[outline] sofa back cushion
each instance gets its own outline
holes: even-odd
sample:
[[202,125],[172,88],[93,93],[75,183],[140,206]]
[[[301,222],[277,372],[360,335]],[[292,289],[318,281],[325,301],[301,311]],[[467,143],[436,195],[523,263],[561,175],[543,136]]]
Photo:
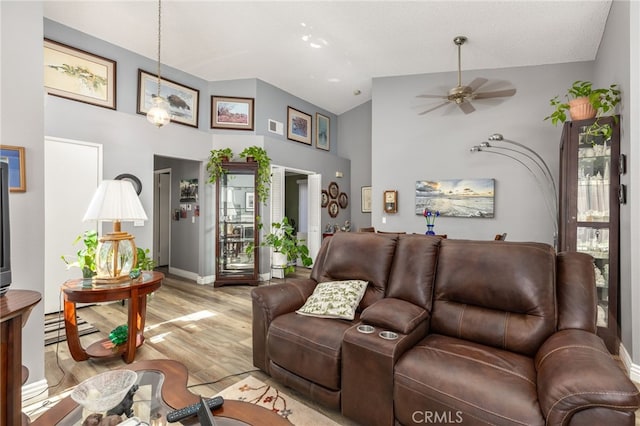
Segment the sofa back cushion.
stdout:
[[339,232],[324,240],[310,277],[318,282],[349,280],[364,280],[369,282],[367,289],[360,303],[360,308],[363,309],[385,296],[389,274],[397,242],[397,236],[384,236],[373,233],[361,233]]
[[401,299],[412,303],[430,312],[432,307],[433,287],[441,237],[429,236],[421,234],[399,235],[398,242],[392,266],[387,293],[387,297]]
[[532,357],[545,339],[556,330],[556,307],[555,286],[556,260],[553,248],[545,244],[496,241],[478,241],[442,240],[435,283],[431,332],[447,335],[527,355]]

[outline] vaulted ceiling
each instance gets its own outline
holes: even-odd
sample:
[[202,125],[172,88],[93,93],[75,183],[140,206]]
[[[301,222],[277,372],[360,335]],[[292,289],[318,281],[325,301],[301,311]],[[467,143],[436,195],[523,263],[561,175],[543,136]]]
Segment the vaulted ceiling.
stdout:
[[[379,77],[457,71],[457,49],[453,42],[454,36],[465,35],[469,40],[462,48],[462,70],[492,69],[594,60],[601,40],[612,0],[544,1],[511,0],[497,1],[392,1],[204,1],[162,0],[162,63],[209,81],[258,78],[331,112],[340,114],[370,99],[373,78]],[[47,1],[43,4],[45,17],[155,60],[157,56],[157,27],[158,5],[156,1]]]

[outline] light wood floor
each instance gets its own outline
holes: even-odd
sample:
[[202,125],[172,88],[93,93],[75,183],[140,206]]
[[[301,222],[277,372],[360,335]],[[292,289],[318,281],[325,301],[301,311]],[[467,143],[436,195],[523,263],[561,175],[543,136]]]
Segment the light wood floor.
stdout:
[[[252,362],[251,323],[251,286],[225,286],[215,289],[209,285],[199,285],[194,282],[168,275],[162,287],[148,299],[145,338],[145,344],[137,350],[136,360],[175,359],[186,365],[190,374],[188,385],[193,393],[211,396],[250,374],[267,383],[278,385],[262,372],[255,369]],[[45,346],[45,368],[48,385],[56,387],[49,390],[49,397],[59,394],[92,376],[110,369],[127,365],[120,358],[76,362],[70,356],[66,342]],[[80,317],[97,327],[101,332],[81,337],[82,344],[86,346],[103,337],[116,327],[127,322],[127,306],[116,302],[107,304],[81,308],[79,312]],[[338,411],[327,409],[293,390],[287,389],[288,393],[297,400],[321,412],[338,423],[349,426],[357,425],[340,415]],[[293,276],[308,276],[308,270],[302,268]],[[636,415],[636,426],[640,426],[640,410]],[[226,376],[249,371],[245,374],[224,378]],[[200,383],[216,382],[198,387]],[[284,280],[273,279],[272,284]]]
[[[201,285],[178,277],[167,275],[162,287],[148,298],[145,334],[145,342],[136,352],[136,360],[175,359],[186,365],[190,374],[188,384],[191,392],[205,396],[211,396],[250,374],[266,383],[273,383],[269,377],[254,367],[252,362],[251,321],[251,303],[250,292],[253,287],[243,285],[214,288],[209,285]],[[126,365],[121,358],[76,362],[71,358],[66,342],[45,346],[45,374],[49,386],[59,384],[48,392],[50,397],[59,394],[92,376],[107,370]],[[100,332],[81,337],[81,341],[84,347],[104,337],[116,327],[127,322],[127,306],[117,302],[81,308],[78,312],[79,316],[98,328]],[[356,425],[335,411],[322,407],[291,389],[286,392],[299,401],[321,412],[336,422],[345,425]],[[308,270],[302,269],[292,276],[308,276]],[[248,371],[251,373],[225,378],[226,376]],[[192,386],[215,381],[219,382],[200,386]],[[284,281],[275,279],[270,284]]]

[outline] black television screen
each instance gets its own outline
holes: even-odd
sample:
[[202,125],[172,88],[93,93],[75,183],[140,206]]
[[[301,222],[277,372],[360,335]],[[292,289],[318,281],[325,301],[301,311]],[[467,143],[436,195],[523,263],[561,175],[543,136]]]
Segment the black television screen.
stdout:
[[10,244],[9,207],[9,167],[7,163],[0,161],[0,241],[0,296],[4,295],[7,291],[11,283],[11,269],[10,254],[11,248]]

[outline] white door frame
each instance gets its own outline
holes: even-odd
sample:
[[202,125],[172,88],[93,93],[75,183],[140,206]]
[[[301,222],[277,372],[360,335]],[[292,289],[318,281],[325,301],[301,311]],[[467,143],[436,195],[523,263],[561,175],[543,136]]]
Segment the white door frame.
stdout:
[[[172,168],[166,168],[164,169],[154,170],[154,182],[153,217],[154,221],[153,240],[153,258],[157,266],[161,266],[158,264],[159,256],[158,254],[160,249],[159,244],[162,240],[161,236],[163,231],[161,228],[166,222],[160,218],[165,214],[165,219],[168,219],[168,229],[165,229],[166,235],[168,242],[167,256],[168,256],[167,266],[170,267],[171,259],[171,186]],[[168,191],[163,191],[164,193],[168,193],[169,201],[169,210],[165,212],[160,211],[160,196],[159,179],[161,174],[169,174],[169,187]]]

